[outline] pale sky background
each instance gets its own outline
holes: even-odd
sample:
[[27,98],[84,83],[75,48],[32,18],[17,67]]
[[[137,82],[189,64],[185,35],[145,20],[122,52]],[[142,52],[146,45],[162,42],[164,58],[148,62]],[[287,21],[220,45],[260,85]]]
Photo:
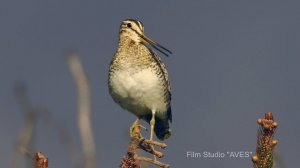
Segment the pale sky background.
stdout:
[[[161,1],[121,0],[84,1],[74,0],[34,0],[20,1],[1,0],[0,5],[0,158],[0,167],[11,167],[13,151],[24,122],[24,116],[16,101],[13,90],[14,83],[19,80],[27,84],[30,99],[35,106],[48,109],[52,118],[66,126],[77,146],[81,149],[77,127],[77,101],[75,86],[67,65],[65,55],[66,50],[73,48],[78,50],[91,82],[92,96],[92,119],[97,149],[97,163],[99,168],[111,168],[119,166],[121,157],[126,153],[128,141],[128,128],[136,118],[115,104],[108,93],[107,82],[108,66],[117,46],[119,26],[122,20],[129,18],[137,19],[143,22],[146,34],[173,52],[170,58],[162,57],[168,69],[172,85],[172,107],[173,111],[172,136],[165,142],[169,145],[165,152],[165,157],[162,161],[169,163],[175,168],[187,167],[192,168],[203,167],[207,168],[252,167],[251,158],[195,159],[186,158],[186,151],[204,152],[255,151],[257,127],[256,120],[268,111],[272,111],[280,125],[274,138],[280,141],[277,150],[286,166],[291,168],[299,166],[300,137],[299,133],[300,105],[300,46],[300,2],[296,0],[253,0],[249,1],[223,0],[182,1],[168,0]],[[36,150],[42,151],[50,160],[50,168],[70,168],[74,167],[58,136],[57,131],[50,122],[39,120],[36,135]],[[147,136],[149,132],[142,133]]]

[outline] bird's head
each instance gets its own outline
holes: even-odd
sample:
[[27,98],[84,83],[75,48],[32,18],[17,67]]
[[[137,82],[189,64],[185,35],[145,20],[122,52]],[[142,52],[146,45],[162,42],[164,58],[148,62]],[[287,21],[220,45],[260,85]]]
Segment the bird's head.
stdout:
[[127,19],[122,22],[120,28],[120,34],[121,36],[125,36],[136,42],[141,42],[141,38],[140,36],[144,34],[144,28],[141,22],[136,20],[131,19]]
[[120,36],[126,37],[131,39],[132,40],[137,43],[142,43],[148,46],[151,46],[165,55],[168,56],[168,54],[172,54],[172,52],[151,39],[144,34],[144,28],[143,24],[139,21],[132,19],[126,19],[121,23],[120,30]]

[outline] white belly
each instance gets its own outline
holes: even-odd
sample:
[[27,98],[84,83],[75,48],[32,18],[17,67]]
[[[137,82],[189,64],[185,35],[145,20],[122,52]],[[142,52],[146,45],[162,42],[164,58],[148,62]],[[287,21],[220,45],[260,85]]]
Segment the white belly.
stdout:
[[147,114],[154,110],[158,113],[167,111],[167,106],[164,100],[164,88],[162,84],[162,80],[154,73],[149,69],[145,69],[137,73],[131,74],[127,71],[121,71],[113,73],[110,77],[111,94],[114,100],[118,103],[124,108],[131,112],[132,112],[138,116],[142,116]]

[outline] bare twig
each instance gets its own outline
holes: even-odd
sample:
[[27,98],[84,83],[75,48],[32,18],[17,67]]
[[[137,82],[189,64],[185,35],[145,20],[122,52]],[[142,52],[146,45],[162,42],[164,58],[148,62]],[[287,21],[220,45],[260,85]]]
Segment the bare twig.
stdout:
[[278,123],[273,120],[273,115],[271,112],[267,112],[264,119],[258,119],[259,130],[258,131],[258,137],[257,142],[256,153],[253,157],[252,155],[252,160],[254,164],[254,168],[272,168],[273,166],[274,152],[274,148],[278,143],[278,141],[273,139],[274,134],[276,129],[278,125]]
[[40,152],[36,152],[35,156],[34,157],[34,168],[47,168],[48,166],[48,158],[47,158]]
[[68,61],[71,73],[76,83],[78,94],[78,125],[82,142],[85,159],[85,168],[95,168],[96,166],[96,156],[95,145],[92,128],[91,123],[91,113],[90,88],[88,79],[86,73],[85,73],[80,61],[79,56],[75,53],[71,53],[68,57]]
[[153,145],[159,145],[166,146],[166,145],[161,143],[149,140],[145,141],[145,140],[146,139],[142,138],[140,139],[139,140],[139,144],[138,144],[139,146],[138,147],[143,150],[160,158],[161,158],[165,155],[162,152],[154,150],[154,148],[150,146]]
[[161,148],[165,148],[168,146],[164,143],[161,143],[156,141],[152,141],[148,139],[143,139],[145,142],[146,143],[148,144],[157,146]]

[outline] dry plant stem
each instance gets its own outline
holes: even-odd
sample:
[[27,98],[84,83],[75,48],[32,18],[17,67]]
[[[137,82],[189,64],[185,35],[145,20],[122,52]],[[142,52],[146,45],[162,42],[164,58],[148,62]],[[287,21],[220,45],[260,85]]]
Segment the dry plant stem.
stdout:
[[74,79],[76,83],[78,94],[78,125],[80,132],[81,139],[83,144],[83,148],[85,159],[85,168],[95,168],[96,166],[96,156],[95,145],[92,128],[91,124],[91,120],[90,89],[89,82],[86,73],[85,73],[80,61],[78,55],[74,53],[70,53],[68,57],[69,67],[70,65],[70,70]]
[[48,158],[47,158],[40,152],[36,152],[35,156],[34,157],[34,168],[47,168],[48,166]]
[[274,153],[274,147],[277,145],[278,141],[273,139],[274,134],[276,129],[278,125],[278,123],[273,120],[273,115],[271,112],[267,112],[264,119],[258,119],[259,130],[258,131],[258,137],[257,141],[256,154],[252,157],[253,165],[254,163],[254,168],[271,168],[273,167]]
[[36,127],[37,119],[37,115],[35,110],[32,106],[27,95],[26,88],[25,84],[20,83],[16,83],[15,90],[16,98],[22,110],[25,114],[25,125],[21,132],[19,139],[17,143],[16,148],[12,161],[12,168],[16,168],[20,167],[20,161],[21,155],[26,156],[27,160],[27,167],[31,166],[32,165],[31,160],[31,154],[30,154],[33,150],[34,141],[33,143],[34,136],[34,130]]
[[139,162],[142,161],[156,165],[163,168],[168,168],[171,166],[170,165],[159,162],[159,161],[144,157],[138,157],[137,150],[140,149],[144,150],[144,151],[155,155],[160,158],[163,157],[163,153],[152,149],[150,145],[155,145],[165,149],[166,145],[166,144],[153,141],[143,138],[140,137],[140,128],[138,125],[133,128],[132,135],[127,154],[123,157],[120,167],[123,168],[140,168]]

